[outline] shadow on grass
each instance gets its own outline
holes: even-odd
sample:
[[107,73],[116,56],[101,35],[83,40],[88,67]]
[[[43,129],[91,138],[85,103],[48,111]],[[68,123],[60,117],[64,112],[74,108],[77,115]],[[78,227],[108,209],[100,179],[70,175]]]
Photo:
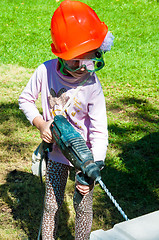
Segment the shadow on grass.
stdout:
[[[137,109],[137,113],[136,111],[135,114],[138,119],[143,119],[141,120],[146,121],[152,123],[159,123],[159,117],[158,119],[159,111],[155,108],[153,106],[148,100],[141,99],[133,97],[126,97],[128,98],[121,99],[120,102],[121,102],[125,105],[128,105],[133,106]],[[154,118],[154,114],[156,114],[156,115]],[[133,112],[132,115],[134,114]]]
[[[22,128],[27,127],[25,128],[29,129],[30,125],[29,121],[26,118],[23,113],[19,110],[17,102],[12,104],[1,104],[0,106],[1,110],[0,115],[0,125],[1,123],[0,131],[1,137],[0,146],[1,152],[0,150],[0,155],[1,161],[10,161],[23,157],[24,160],[28,155],[29,150],[30,152],[31,146],[29,141],[24,141],[23,137],[22,139],[22,133],[19,137],[19,134]],[[35,143],[34,136],[33,138],[33,142]],[[24,135],[27,136],[27,133]]]
[[[0,190],[1,194],[1,198],[5,201],[10,208],[11,208],[13,217],[17,226],[24,230],[25,234],[27,235],[29,240],[37,240],[38,232],[41,220],[43,205],[44,188],[44,184],[41,184],[39,177],[33,176],[32,174],[25,172],[15,170],[7,174],[6,183],[0,186]],[[60,239],[65,239],[72,240],[74,239],[67,225],[68,218],[69,216],[68,209],[65,202],[64,202],[61,210],[61,214],[63,214],[63,217],[60,217],[59,231]],[[23,235],[22,238],[23,240]]]
[[[24,155],[24,148],[26,153],[26,151],[29,151],[30,145],[30,143],[27,143],[23,141],[18,140],[20,139],[16,139],[15,138],[14,143],[12,139],[10,140],[7,139],[7,140],[2,141],[0,144],[0,148],[3,149],[5,148],[6,150],[6,159],[7,157],[7,156],[12,155],[12,158],[14,158],[13,156],[18,153]],[[5,157],[3,154],[2,159]]]
[[[116,115],[121,111],[126,109],[124,116],[129,117],[129,121],[126,121],[124,125],[120,117],[120,122],[114,122],[108,126],[110,138],[109,139],[110,144],[109,147],[111,153],[111,145],[113,148],[112,153],[113,151],[118,153],[107,155],[105,168],[102,171],[102,179],[112,194],[130,219],[158,210],[159,200],[159,147],[158,116],[157,107],[153,106],[146,100],[135,98],[128,98],[119,99],[119,100],[109,105],[107,109]],[[99,222],[100,228],[108,229],[114,226],[115,224],[125,220],[120,214],[111,201],[103,191],[99,195],[97,190],[95,194],[96,201],[94,205],[94,214],[95,222]],[[129,111],[129,107],[133,107],[131,111]],[[135,137],[140,140],[135,141]],[[134,118],[138,120],[134,121],[133,122]]]
[[[3,124],[5,122],[11,120],[9,119],[14,119],[14,121],[18,121],[18,123],[21,122],[25,124],[26,126],[30,126],[30,124],[21,110],[19,110],[19,107],[18,102],[14,102],[10,103],[4,103],[0,104],[0,110],[1,108],[0,116],[1,114],[0,119],[0,124]],[[6,133],[8,132],[6,131],[5,131]]]
[[4,103],[0,104],[0,123],[1,125],[0,130],[1,138],[0,147],[1,149],[0,154],[0,158],[2,158],[2,161],[12,161],[15,157],[15,159],[23,157],[25,159],[28,155],[29,152],[32,147],[29,140],[24,141],[24,135],[27,139],[27,135],[29,132],[28,138],[32,138],[32,144],[36,144],[36,139],[34,135],[34,133],[32,133],[32,127],[30,123],[26,118],[22,111],[20,110],[19,109],[18,102],[14,102],[12,103]]
[[158,119],[159,114],[159,110],[157,108],[158,107],[156,103],[156,108],[146,99],[142,99],[133,97],[126,97],[124,98],[118,99],[118,101],[116,101],[109,105],[109,103],[107,109],[107,110],[111,111],[114,113],[118,114],[120,111],[129,109],[129,107],[133,107],[132,108],[131,112],[130,110],[126,112],[126,115],[133,119],[134,117],[140,120],[151,123],[159,123],[159,117]]
[[[158,210],[159,202],[158,192],[159,186],[159,153],[158,148],[159,136],[159,132],[155,132],[148,135],[135,142],[123,145],[122,152],[119,156],[124,166],[124,171],[116,169],[114,165],[113,159],[108,158],[106,162],[106,167],[102,171],[102,177],[103,181],[122,208],[128,216],[129,220],[130,219]],[[106,229],[111,227],[115,224],[125,220],[124,219],[117,210],[111,201],[103,191],[100,195],[96,196],[97,201],[94,207],[96,222],[99,217],[105,219],[102,227]]]

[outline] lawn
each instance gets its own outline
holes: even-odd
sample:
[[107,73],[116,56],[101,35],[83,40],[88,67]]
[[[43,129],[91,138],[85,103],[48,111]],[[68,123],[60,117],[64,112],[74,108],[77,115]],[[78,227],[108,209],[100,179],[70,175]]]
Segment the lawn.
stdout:
[[[105,67],[97,74],[102,84],[107,106],[109,137],[109,145],[104,169],[102,173],[103,180],[112,194],[130,219],[158,210],[159,200],[159,106],[158,90],[159,86],[158,50],[159,30],[158,11],[159,13],[158,1],[136,0],[107,0],[87,0],[83,1],[91,6],[97,13],[103,22],[104,20],[115,37],[113,49],[105,55]],[[31,170],[31,155],[40,142],[39,132],[28,122],[23,114],[18,108],[18,98],[35,69],[43,62],[54,57],[51,52],[50,21],[54,10],[58,7],[60,2],[46,0],[32,1],[5,0],[1,2],[0,32],[1,36],[0,43],[0,71],[1,89],[0,102],[1,108],[0,115],[0,159],[1,163],[0,180],[0,239],[4,240],[11,239],[37,239],[37,235],[41,217],[44,187],[39,178],[32,175]],[[112,228],[116,224],[124,220],[101,188],[97,185],[94,192],[94,217],[92,230],[102,229],[106,230]],[[59,240],[67,239],[74,240],[74,213],[72,201],[74,182],[74,172],[71,172],[67,185],[65,199],[60,216],[59,235]],[[40,109],[40,98],[37,103]]]

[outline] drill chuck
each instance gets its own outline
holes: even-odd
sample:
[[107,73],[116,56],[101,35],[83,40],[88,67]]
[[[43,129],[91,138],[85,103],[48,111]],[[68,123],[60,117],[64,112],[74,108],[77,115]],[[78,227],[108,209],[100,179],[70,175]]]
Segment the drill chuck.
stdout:
[[101,178],[100,170],[97,165],[93,162],[94,163],[91,163],[86,167],[85,172],[86,173],[88,177],[92,178],[94,181],[98,181],[102,179]]

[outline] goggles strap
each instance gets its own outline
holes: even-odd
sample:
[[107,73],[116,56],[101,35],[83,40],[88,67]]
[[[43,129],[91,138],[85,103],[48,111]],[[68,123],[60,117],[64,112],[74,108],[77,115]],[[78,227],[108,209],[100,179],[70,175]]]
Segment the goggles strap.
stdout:
[[58,59],[60,63],[60,71],[63,75],[67,75],[68,74],[64,72],[64,68],[65,68],[64,64],[64,60],[60,58],[58,58]]

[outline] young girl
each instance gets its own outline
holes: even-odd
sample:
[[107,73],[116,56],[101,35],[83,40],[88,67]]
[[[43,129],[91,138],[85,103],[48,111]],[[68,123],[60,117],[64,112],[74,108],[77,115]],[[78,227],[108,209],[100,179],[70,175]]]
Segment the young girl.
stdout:
[[[63,201],[65,188],[71,163],[65,158],[56,144],[51,134],[50,127],[55,115],[60,114],[66,104],[71,99],[70,103],[64,112],[64,116],[81,135],[85,140],[87,145],[93,154],[94,160],[97,164],[103,163],[106,153],[108,143],[107,124],[105,101],[101,85],[95,73],[104,66],[103,54],[110,49],[113,42],[113,37],[105,23],[101,21],[93,10],[87,5],[78,1],[65,0],[60,5],[55,12],[52,18],[51,23],[52,51],[58,58],[46,62],[39,66],[33,75],[19,98],[19,105],[30,122],[37,127],[43,140],[48,143],[53,143],[53,150],[48,155],[48,161],[46,175],[46,188],[42,229],[42,240],[51,240],[55,239],[57,231],[59,210]],[[93,183],[87,184],[82,184],[76,180],[75,187],[74,202],[74,206],[76,214],[75,227],[75,240],[85,240],[89,239],[92,223],[92,205]],[[41,100],[43,112],[43,117],[39,112],[35,103],[41,91]]]

